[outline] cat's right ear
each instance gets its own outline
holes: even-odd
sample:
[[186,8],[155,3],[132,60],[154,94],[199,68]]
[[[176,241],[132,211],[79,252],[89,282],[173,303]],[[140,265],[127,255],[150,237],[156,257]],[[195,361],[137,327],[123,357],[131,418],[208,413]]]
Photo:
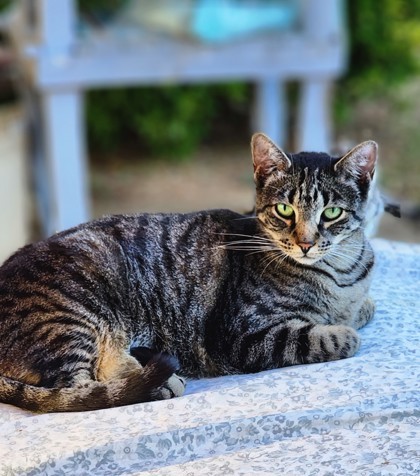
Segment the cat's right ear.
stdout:
[[378,146],[376,142],[370,140],[361,143],[352,149],[334,165],[334,170],[343,172],[355,178],[360,183],[369,183],[373,178],[378,156]]
[[251,143],[251,147],[254,170],[254,178],[257,183],[264,183],[267,177],[276,171],[284,174],[292,165],[290,160],[285,153],[270,140],[267,136],[262,133],[257,133],[252,136]]

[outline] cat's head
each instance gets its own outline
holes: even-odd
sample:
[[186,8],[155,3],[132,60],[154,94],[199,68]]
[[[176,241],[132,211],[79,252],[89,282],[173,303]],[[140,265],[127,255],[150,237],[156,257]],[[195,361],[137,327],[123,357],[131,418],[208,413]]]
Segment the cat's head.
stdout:
[[284,254],[303,264],[310,265],[323,258],[329,253],[338,254],[337,248],[342,241],[362,228],[370,186],[374,175],[377,158],[377,144],[372,141],[362,142],[342,157],[334,158],[325,153],[310,153],[286,154],[265,135],[258,133],[253,136],[251,144],[254,167],[254,176],[256,184],[256,213],[264,233]]

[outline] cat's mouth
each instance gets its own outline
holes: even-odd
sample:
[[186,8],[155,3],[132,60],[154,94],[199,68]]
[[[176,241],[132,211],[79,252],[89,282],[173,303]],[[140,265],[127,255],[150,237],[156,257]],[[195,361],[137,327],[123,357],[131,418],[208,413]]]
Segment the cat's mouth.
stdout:
[[321,259],[321,257],[320,256],[312,257],[314,256],[309,256],[305,254],[303,254],[299,256],[292,256],[292,258],[300,264],[309,265],[313,264]]
[[297,251],[290,253],[290,251],[286,254],[295,261],[301,264],[308,265],[314,264],[323,258],[323,255],[318,252],[314,251],[306,252]]

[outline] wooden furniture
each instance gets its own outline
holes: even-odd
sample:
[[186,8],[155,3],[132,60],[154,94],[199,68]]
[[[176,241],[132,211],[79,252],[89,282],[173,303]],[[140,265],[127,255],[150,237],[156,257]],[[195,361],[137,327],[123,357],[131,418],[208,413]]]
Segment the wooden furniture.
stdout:
[[157,85],[165,83],[196,83],[238,80],[253,81],[257,88],[253,129],[263,131],[280,144],[284,143],[286,134],[284,89],[287,81],[298,80],[301,84],[298,118],[297,145],[299,149],[326,150],[330,147],[329,91],[331,83],[341,74],[345,66],[346,43],[343,22],[342,0],[299,0],[299,27],[287,32],[273,32],[219,45],[210,45],[153,34],[139,33],[138,37],[124,40],[111,33],[84,36],[77,33],[78,18],[74,0],[19,0],[10,23],[10,32],[22,77],[23,92],[32,126],[32,156],[44,233],[49,234],[89,219],[89,200],[83,104],[84,92],[90,88],[138,85]]

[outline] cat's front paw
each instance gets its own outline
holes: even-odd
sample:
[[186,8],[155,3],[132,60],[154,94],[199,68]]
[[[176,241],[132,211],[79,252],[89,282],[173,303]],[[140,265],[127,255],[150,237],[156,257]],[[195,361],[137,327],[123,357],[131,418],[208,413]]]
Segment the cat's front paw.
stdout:
[[375,310],[375,305],[373,300],[369,296],[362,306],[360,310],[353,323],[353,327],[356,329],[359,329],[367,324],[373,318]]
[[158,400],[169,399],[182,396],[184,394],[186,386],[186,380],[174,373],[157,391],[156,397]]
[[343,359],[351,357],[357,352],[360,346],[360,339],[356,331],[351,327],[343,325],[316,325],[311,332],[311,350],[309,354],[308,362],[322,362]]

